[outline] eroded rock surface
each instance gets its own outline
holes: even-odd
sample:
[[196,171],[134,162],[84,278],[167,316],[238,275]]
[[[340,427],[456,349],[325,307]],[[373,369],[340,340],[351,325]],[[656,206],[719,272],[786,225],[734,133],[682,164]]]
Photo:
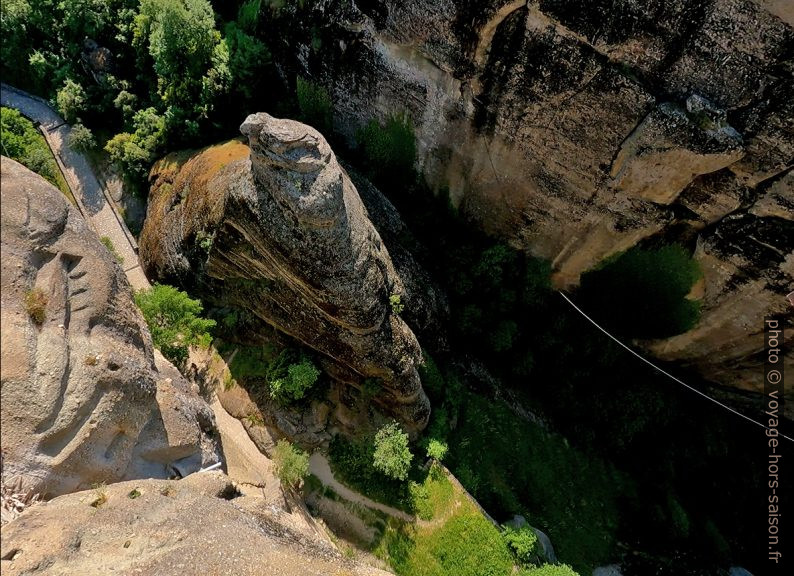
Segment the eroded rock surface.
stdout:
[[220,472],[194,474],[180,481],[144,480],[117,483],[100,489],[69,494],[30,508],[19,518],[3,527],[2,550],[2,573],[9,575],[103,576],[112,573],[152,576],[202,576],[208,574],[303,576],[349,575],[354,576],[384,576],[388,573],[344,559],[326,538],[296,530],[280,512],[266,505],[263,498],[239,496],[229,479]]
[[[191,390],[189,385],[165,359],[155,362],[150,335],[133,300],[131,288],[121,269],[80,215],[52,185],[17,162],[2,157],[2,426],[3,476],[9,484],[21,483],[23,489],[48,495],[58,495],[100,483],[138,477],[166,477],[190,472],[218,459],[210,434],[215,426],[210,409]],[[30,303],[29,294],[40,296],[39,305]],[[35,306],[41,309],[41,322],[34,320]]]
[[[361,388],[366,379],[377,379],[382,390],[374,400],[382,410],[413,430],[422,429],[429,415],[429,404],[416,373],[422,354],[413,332],[391,308],[389,297],[406,293],[400,277],[353,184],[338,163],[326,140],[313,128],[291,120],[280,120],[263,113],[250,116],[241,127],[249,145],[236,141],[205,149],[180,166],[166,159],[158,168],[140,246],[142,260],[150,276],[177,283],[188,283],[209,300],[245,311],[321,354],[329,361],[324,366],[338,382]],[[344,388],[332,390],[336,420],[353,425],[345,415]]]

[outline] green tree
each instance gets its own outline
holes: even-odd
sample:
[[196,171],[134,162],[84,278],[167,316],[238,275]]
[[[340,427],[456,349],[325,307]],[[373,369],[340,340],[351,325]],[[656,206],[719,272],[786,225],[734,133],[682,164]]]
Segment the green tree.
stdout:
[[525,566],[537,563],[542,556],[542,549],[538,540],[537,536],[530,526],[525,525],[519,528],[514,528],[507,525],[503,530],[502,535],[505,542],[518,562]]
[[89,151],[96,147],[96,141],[91,130],[79,122],[73,126],[68,138],[68,145],[73,148],[80,151]]
[[229,76],[228,66],[229,52],[225,44],[221,44],[221,35],[215,28],[214,12],[208,0],[142,0],[139,13],[135,21],[134,42],[139,46],[147,46],[157,77],[157,91],[161,100],[168,108],[166,115],[168,127],[175,132],[188,135],[196,131],[196,121],[205,118],[212,108],[215,98],[228,88]]
[[113,104],[116,109],[120,110],[125,121],[126,122],[130,122],[135,114],[138,99],[136,95],[126,90],[122,89],[114,99]]
[[62,30],[61,37],[64,41],[81,42],[85,38],[98,39],[106,29],[112,25],[114,12],[118,8],[119,0],[60,0],[59,5],[61,11],[61,20]]
[[135,296],[136,303],[141,310],[150,330],[154,344],[167,358],[179,366],[187,359],[189,346],[194,345],[208,346],[211,341],[210,331],[216,324],[214,320],[201,318],[203,308],[200,301],[192,299],[185,293],[169,285],[155,284],[152,288],[137,292]]
[[375,448],[373,456],[373,467],[389,477],[399,480],[403,480],[407,478],[413,456],[409,448],[408,435],[402,431],[395,420],[379,429],[375,436],[374,443]]
[[231,78],[231,86],[246,99],[253,99],[261,88],[261,80],[264,75],[264,70],[271,62],[271,55],[265,44],[255,37],[250,35],[234,22],[230,22],[224,29],[224,42],[229,54],[228,66]]
[[446,442],[433,438],[428,441],[426,452],[428,457],[440,462],[446,455],[448,451],[448,446]]
[[165,143],[165,120],[152,106],[135,113],[132,122],[135,130],[133,134],[126,132],[118,134],[108,141],[105,147],[112,161],[120,166],[130,175],[141,178],[145,177],[151,164]]
[[299,400],[304,397],[305,393],[314,385],[319,377],[320,372],[309,358],[303,358],[299,362],[289,365],[286,376],[275,378],[270,381],[270,393],[272,397],[284,402]]
[[62,87],[57,91],[56,100],[58,110],[66,122],[71,123],[75,122],[78,118],[79,114],[85,110],[87,104],[85,91],[81,85],[71,79],[67,79]]
[[15,81],[24,73],[25,65],[28,61],[30,46],[29,39],[31,6],[27,0],[4,0],[0,9],[0,33],[2,37],[0,44],[0,62],[2,66],[3,75],[7,82]]
[[308,465],[309,455],[305,452],[295,448],[291,443],[283,439],[277,441],[272,456],[275,464],[278,477],[284,485],[297,488],[302,480],[308,475]]

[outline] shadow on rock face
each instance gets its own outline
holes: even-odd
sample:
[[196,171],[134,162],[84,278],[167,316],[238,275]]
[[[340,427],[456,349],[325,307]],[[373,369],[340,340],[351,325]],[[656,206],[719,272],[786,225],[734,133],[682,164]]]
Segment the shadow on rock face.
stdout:
[[[78,213],[54,187],[16,162],[2,158],[2,448],[4,456],[4,475],[8,481],[21,481],[24,488],[52,496],[100,483],[119,480],[142,468],[139,459],[147,457],[140,444],[144,438],[153,457],[147,469],[151,476],[166,477],[170,462],[197,453],[200,467],[204,434],[196,422],[196,407],[173,414],[162,412],[157,400],[168,396],[173,404],[190,407],[189,388],[165,381],[155,366],[151,339],[121,269]],[[179,431],[163,430],[153,433],[152,421],[174,422],[187,419]]]

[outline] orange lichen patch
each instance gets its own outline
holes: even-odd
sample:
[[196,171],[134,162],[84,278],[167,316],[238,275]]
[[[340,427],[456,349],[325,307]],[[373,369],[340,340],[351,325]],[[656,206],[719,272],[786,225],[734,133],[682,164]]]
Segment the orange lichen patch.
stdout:
[[158,162],[153,169],[151,174],[153,182],[149,202],[155,204],[155,210],[149,213],[164,215],[179,203],[184,211],[185,223],[184,234],[188,236],[197,232],[191,225],[195,217],[205,223],[216,223],[222,214],[226,191],[226,186],[213,185],[214,178],[228,170],[240,166],[249,156],[249,147],[239,138],[216,145],[210,146],[199,151],[182,152],[169,155]]
[[185,163],[192,158],[192,156],[198,152],[194,149],[189,150],[184,150],[171,153],[154,163],[150,171],[149,176],[149,181],[166,181],[171,182],[176,175]]
[[189,172],[193,183],[198,189],[205,190],[211,178],[228,165],[248,157],[250,149],[241,139],[236,139],[206,148],[192,158],[181,173]]
[[170,154],[156,163],[150,174],[151,186],[146,226],[156,227],[168,217],[174,217],[184,222],[179,231],[181,238],[164,238],[157,234],[143,234],[140,246],[142,252],[150,254],[151,264],[160,265],[171,243],[180,242],[206,232],[220,223],[223,216],[229,182],[246,168],[250,150],[242,139],[235,139],[197,151],[193,150]]

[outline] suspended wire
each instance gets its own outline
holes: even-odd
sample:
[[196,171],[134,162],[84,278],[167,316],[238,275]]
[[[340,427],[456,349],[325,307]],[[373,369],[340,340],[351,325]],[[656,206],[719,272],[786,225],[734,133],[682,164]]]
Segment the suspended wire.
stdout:
[[[752,423],[765,429],[770,429],[766,425],[747,416],[714,398],[711,397],[694,387],[684,382],[648,360],[612,335],[591,318],[562,292],[558,292],[574,309],[608,337],[630,353],[659,372],[663,374],[686,388],[725,409]],[[779,432],[779,435],[783,438],[794,443],[794,439]]]

